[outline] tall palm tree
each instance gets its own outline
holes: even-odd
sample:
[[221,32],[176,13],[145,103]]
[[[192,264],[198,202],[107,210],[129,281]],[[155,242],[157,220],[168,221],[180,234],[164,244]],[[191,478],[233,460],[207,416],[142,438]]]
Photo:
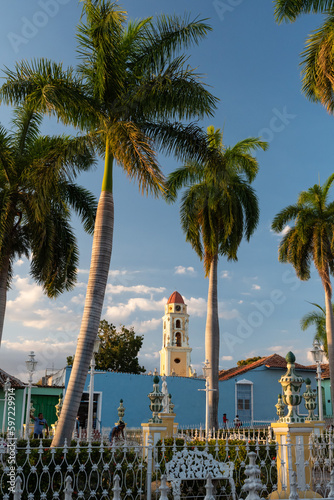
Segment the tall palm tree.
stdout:
[[[314,340],[318,340],[322,344],[326,357],[328,357],[328,351],[326,331],[326,310],[316,303],[311,303],[320,310],[311,311],[303,316],[300,323],[301,325],[301,329],[304,331],[311,326],[315,326],[316,332],[314,336]],[[334,310],[334,304],[332,304],[333,312]]]
[[325,13],[325,18],[323,23],[317,30],[313,31],[306,41],[306,48],[302,53],[302,70],[303,80],[302,89],[307,98],[314,102],[319,102],[326,108],[329,113],[334,114],[334,0],[301,0],[297,2],[293,0],[276,0],[275,16],[278,22],[282,22],[284,20],[294,22],[299,15],[306,13]]
[[[2,88],[0,97],[8,103],[14,103],[25,98],[44,113],[54,113],[65,123],[69,123],[91,131],[101,152],[105,157],[105,164],[102,189],[97,211],[89,279],[83,316],[74,363],[53,445],[58,446],[71,436],[90,362],[101,316],[111,257],[114,220],[113,194],[113,166],[115,162],[124,169],[129,178],[137,181],[142,192],[158,196],[165,193],[165,180],[158,163],[156,153],[158,149],[166,153],[173,153],[179,160],[190,155],[201,158],[201,149],[207,151],[206,142],[198,126],[188,122],[193,118],[201,118],[212,113],[216,100],[204,86],[199,77],[186,63],[186,58],[180,51],[200,41],[210,29],[206,21],[183,19],[161,15],[154,24],[152,18],[126,23],[126,13],[108,0],[86,0],[83,5],[83,20],[78,29],[78,53],[81,60],[76,73],[71,69],[64,71],[61,65],[43,60],[30,65],[24,62],[16,66],[15,72],[7,71],[7,80]],[[176,120],[186,120],[188,124],[184,126]]]
[[[334,179],[333,173],[322,186],[316,184],[307,190],[301,192],[295,205],[288,206],[276,215],[272,224],[272,230],[280,233],[291,220],[295,224],[290,228],[282,239],[279,246],[279,261],[292,263],[297,275],[301,280],[308,280],[310,276],[310,267],[313,262],[320,277],[325,293],[326,329],[330,378],[334,377],[334,351],[333,336],[334,328],[332,302],[332,287],[330,277],[334,270],[334,202],[328,202],[329,192]],[[331,387],[332,405],[334,402],[334,383]]]
[[7,290],[12,280],[12,267],[16,258],[22,255],[31,256],[30,265],[31,275],[43,288],[48,297],[55,297],[63,291],[71,289],[75,285],[78,260],[78,248],[70,220],[71,208],[80,216],[86,230],[93,232],[96,204],[94,197],[85,189],[74,183],[73,179],[77,173],[90,167],[94,162],[93,150],[89,147],[85,138],[73,138],[65,136],[42,136],[39,131],[42,119],[42,114],[33,112],[29,106],[23,106],[15,110],[14,131],[8,132],[0,125],[0,340],[1,342],[6,305]]
[[266,149],[268,144],[255,138],[249,138],[239,142],[232,148],[224,146],[222,132],[211,126],[207,131],[209,146],[218,153],[216,161],[198,162],[191,161],[171,174],[167,184],[171,194],[171,199],[175,199],[178,189],[187,186],[182,198],[180,213],[182,227],[186,237],[204,264],[205,277],[209,276],[207,315],[205,334],[205,356],[209,363],[209,387],[214,391],[209,393],[209,427],[218,429],[218,413],[219,391],[218,383],[219,361],[219,332],[217,279],[219,256],[225,256],[229,260],[237,260],[237,251],[244,236],[248,241],[258,224],[259,214],[257,197],[249,183],[255,178],[258,168],[258,163],[251,153],[259,148]]

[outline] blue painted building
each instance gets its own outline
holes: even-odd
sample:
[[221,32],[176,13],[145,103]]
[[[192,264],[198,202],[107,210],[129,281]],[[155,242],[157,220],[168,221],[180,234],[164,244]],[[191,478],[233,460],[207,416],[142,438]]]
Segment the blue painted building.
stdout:
[[[248,365],[234,368],[220,372],[219,389],[220,393],[219,406],[219,422],[223,421],[223,413],[227,413],[230,424],[237,413],[243,422],[264,423],[277,420],[275,405],[277,401],[278,394],[282,392],[281,386],[278,382],[282,375],[286,373],[286,360],[277,354],[273,354]],[[126,409],[124,419],[129,427],[140,427],[141,423],[147,422],[151,415],[149,407],[150,402],[147,396],[153,389],[153,376],[144,374],[138,375],[104,371],[96,371],[94,378],[94,411],[96,428],[112,427],[118,419],[117,408],[122,398]],[[204,426],[205,420],[205,382],[204,378],[170,376],[166,378],[169,392],[172,396],[172,402],[175,406],[176,420],[180,426]],[[88,410],[88,388],[90,380],[90,375],[88,375],[79,412],[81,425],[85,427]],[[314,367],[303,366],[296,363],[296,371],[301,377],[311,379],[313,389],[316,389],[316,371]],[[72,367],[66,367],[63,373],[66,389]],[[307,414],[306,408],[301,404],[300,414]],[[306,389],[303,385],[301,392]]]

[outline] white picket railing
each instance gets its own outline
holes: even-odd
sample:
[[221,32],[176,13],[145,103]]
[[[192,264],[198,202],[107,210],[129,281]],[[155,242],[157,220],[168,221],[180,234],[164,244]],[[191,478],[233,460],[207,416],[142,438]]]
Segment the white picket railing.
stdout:
[[[184,457],[188,449],[199,456],[204,452],[210,454],[215,463],[233,464],[233,483],[236,487],[236,499],[246,498],[256,500],[259,496],[265,498],[281,484],[281,495],[286,490],[288,477],[290,498],[296,498],[297,493],[301,499],[310,490],[316,491],[324,497],[334,499],[334,441],[331,432],[318,437],[313,437],[308,444],[308,455],[303,463],[296,464],[296,476],[291,464],[287,465],[285,457],[294,456],[295,451],[288,438],[285,449],[280,448],[277,443],[267,440],[263,444],[257,439],[243,442],[224,441],[217,439],[206,442],[196,438],[192,441],[177,436],[155,446],[150,444],[146,447],[135,443],[119,442],[110,447],[103,439],[98,445],[83,445],[78,441],[74,447],[66,446],[60,449],[46,447],[42,439],[36,448],[31,445],[35,442],[19,443],[26,446],[7,447],[4,441],[0,442],[0,498],[4,500],[37,500],[62,499],[69,500],[80,499],[149,500],[154,499],[166,500],[170,486],[167,481],[168,463],[178,454]],[[196,467],[189,473],[189,466],[184,478],[187,492],[198,498],[222,498],[232,500],[233,490],[229,481],[213,481],[208,472],[205,481],[196,481]],[[310,483],[302,485],[301,475],[311,478]],[[278,457],[282,467],[277,471]],[[180,463],[180,470],[185,470]],[[205,476],[202,471],[200,478]]]

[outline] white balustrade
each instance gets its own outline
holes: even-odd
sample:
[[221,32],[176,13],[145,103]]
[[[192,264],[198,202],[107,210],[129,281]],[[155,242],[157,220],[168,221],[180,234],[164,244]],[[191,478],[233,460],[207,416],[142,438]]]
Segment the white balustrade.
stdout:
[[[181,471],[185,455],[207,456],[202,462],[200,477],[194,472],[193,481],[201,480],[202,499],[212,500],[217,488],[217,494],[228,485],[229,473],[224,480],[220,481],[213,474],[213,464],[219,463],[220,471],[227,470],[228,464],[235,462],[238,468],[233,470],[231,478],[237,485],[244,472],[246,477],[242,491],[239,486],[236,495],[237,500],[246,491],[248,500],[258,500],[260,496],[266,497],[277,487],[270,480],[278,474],[276,463],[280,452],[281,465],[290,479],[290,488],[288,495],[293,500],[303,496],[302,484],[297,484],[293,469],[285,464],[284,457],[297,456],[289,439],[283,447],[267,439],[264,443],[260,434],[250,435],[244,431],[239,432],[250,439],[235,443],[231,440],[221,441],[221,433],[215,433],[215,440],[207,442],[204,435],[200,443],[200,431],[192,433],[194,441],[184,435],[183,441],[178,437],[154,446],[151,439],[146,447],[134,442],[121,441],[110,446],[108,442],[101,440],[99,444],[90,444],[84,448],[78,440],[75,447],[67,446],[61,449],[47,448],[41,440],[36,448],[31,440],[22,448],[15,446],[11,450],[5,441],[0,441],[0,498],[6,500],[27,498],[56,499],[72,500],[76,498],[100,497],[121,500],[125,497],[167,500],[169,489],[167,482],[170,468],[175,464],[175,471],[179,466],[177,460],[179,455]],[[326,498],[334,500],[334,466],[333,439],[331,431],[318,436],[312,436],[305,461],[312,474],[313,489]],[[8,481],[13,478],[12,466],[15,475],[9,491]],[[233,494],[233,486],[230,487],[230,499]],[[261,467],[261,482],[259,472]]]

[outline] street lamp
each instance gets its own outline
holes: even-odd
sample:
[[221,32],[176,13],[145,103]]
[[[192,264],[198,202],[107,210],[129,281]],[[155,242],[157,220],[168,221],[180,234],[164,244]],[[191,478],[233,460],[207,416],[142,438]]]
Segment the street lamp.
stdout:
[[87,441],[91,441],[93,430],[93,418],[94,396],[94,380],[95,360],[95,356],[99,350],[100,342],[100,338],[97,336],[94,343],[93,352],[91,360],[90,378],[89,393],[88,417],[87,428]]
[[210,389],[209,386],[209,377],[211,369],[210,364],[208,360],[206,360],[203,365],[203,374],[206,380],[205,387],[205,389],[197,389],[200,391],[205,391],[206,395],[206,408],[205,429],[205,434],[206,440],[208,439],[209,421],[209,392],[212,392],[217,390],[215,389]]
[[30,412],[31,400],[31,393],[32,381],[33,373],[35,372],[37,363],[39,363],[35,359],[35,355],[33,351],[29,354],[28,360],[24,363],[26,363],[26,367],[29,375],[28,384],[29,382],[28,389],[28,393],[26,411],[26,420],[25,435],[25,439],[28,439],[29,435]]
[[6,426],[5,427],[6,419],[7,402],[8,396],[8,392],[11,386],[9,377],[7,377],[6,381],[3,388],[4,390],[5,395],[4,404],[3,418],[2,425],[2,433],[4,434]]
[[316,338],[313,343],[313,348],[311,351],[314,361],[317,365],[317,370],[318,392],[318,400],[319,412],[318,410],[319,420],[322,421],[323,419],[323,413],[322,396],[321,379],[321,375],[322,371],[321,368],[321,364],[323,357],[324,352],[318,340]]

